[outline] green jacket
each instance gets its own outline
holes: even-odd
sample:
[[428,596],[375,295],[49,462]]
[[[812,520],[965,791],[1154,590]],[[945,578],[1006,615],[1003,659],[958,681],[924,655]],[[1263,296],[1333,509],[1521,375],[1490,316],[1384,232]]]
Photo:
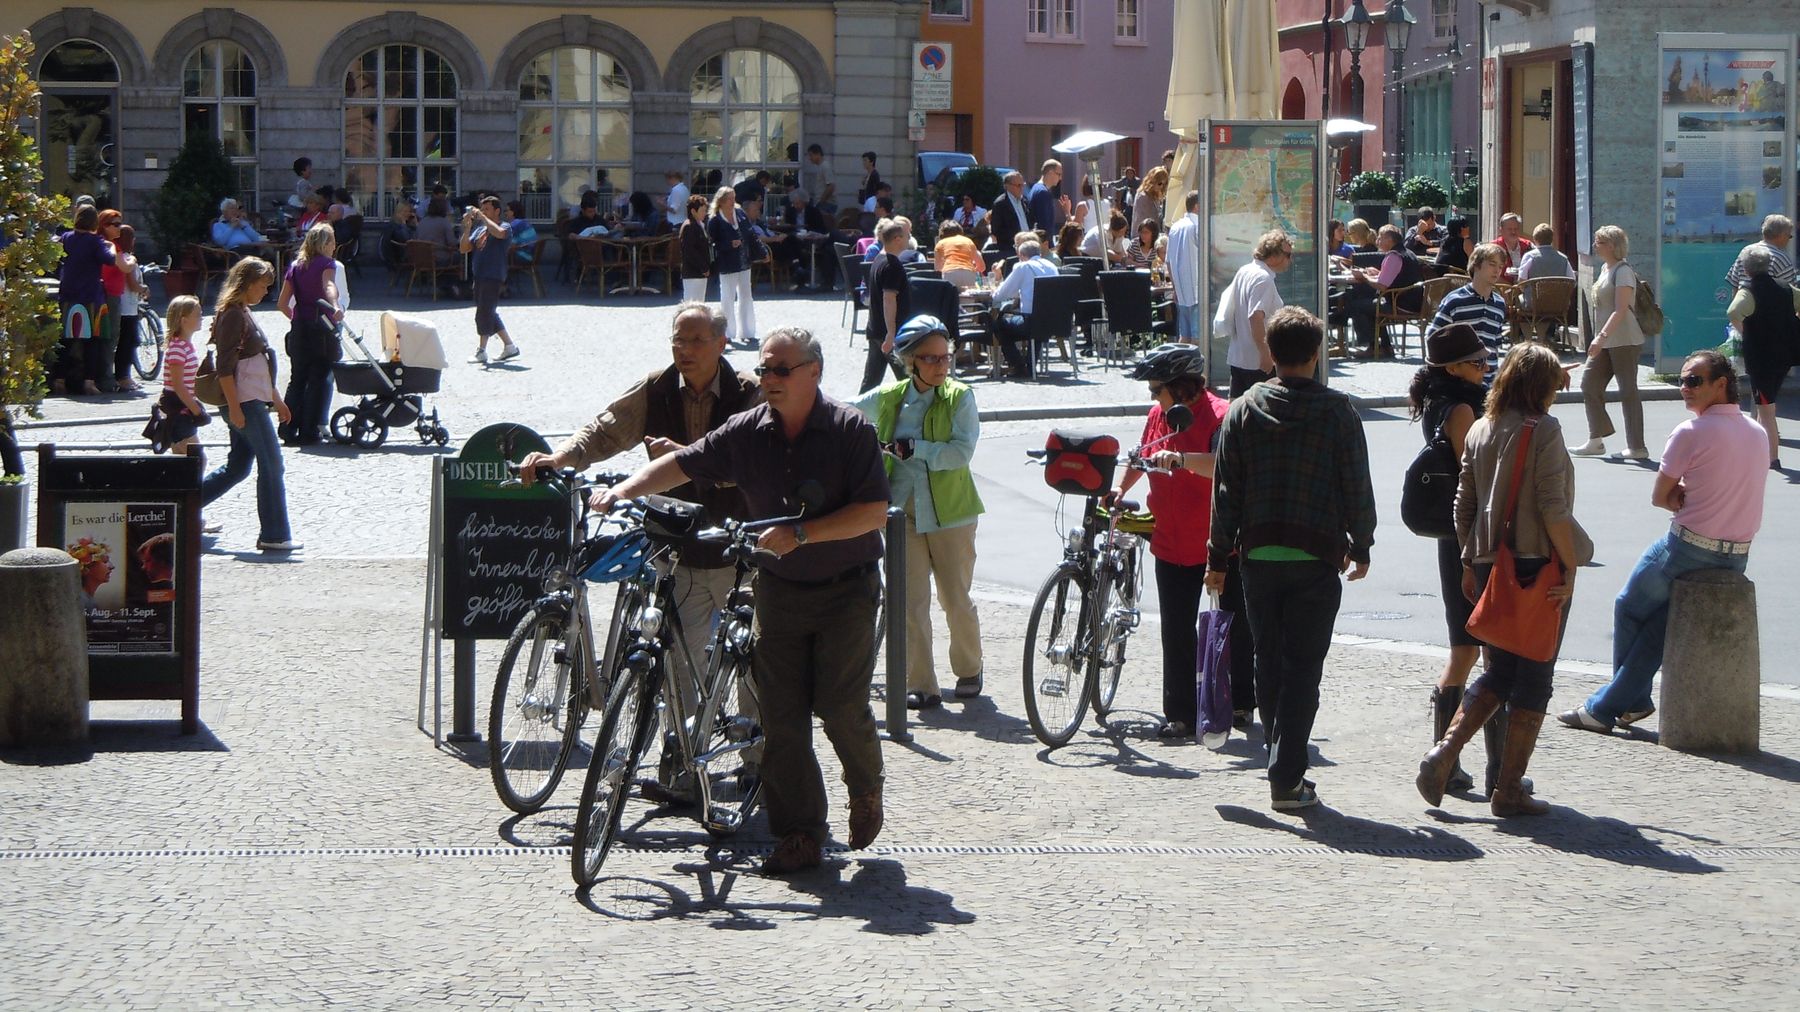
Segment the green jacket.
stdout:
[[[985,512],[967,464],[942,470],[932,469],[926,461],[927,481],[938,523],[948,528],[967,521]],[[970,394],[970,387],[950,377],[940,386],[923,419],[923,438],[937,444],[952,439],[952,425],[959,401]],[[888,383],[877,391],[874,419],[879,439],[884,443],[891,441],[910,379]],[[890,477],[897,462],[890,456],[883,459]]]

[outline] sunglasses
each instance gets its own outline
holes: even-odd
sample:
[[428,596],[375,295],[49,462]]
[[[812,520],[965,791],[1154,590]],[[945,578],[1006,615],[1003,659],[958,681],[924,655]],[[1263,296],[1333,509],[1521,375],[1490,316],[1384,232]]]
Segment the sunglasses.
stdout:
[[948,354],[938,354],[934,355],[920,354],[914,356],[914,361],[919,364],[928,365],[943,365],[951,362],[951,356]]
[[1712,382],[1714,378],[1703,376],[1699,374],[1692,373],[1681,376],[1680,383],[1681,387],[1692,389],[1700,387],[1709,382]]
[[1154,396],[1161,394],[1166,386],[1162,383],[1152,382],[1148,384],[1149,392]]
[[809,361],[798,363],[791,365],[759,365],[753,368],[754,374],[759,377],[769,374],[782,378],[787,378],[797,370],[813,363]]

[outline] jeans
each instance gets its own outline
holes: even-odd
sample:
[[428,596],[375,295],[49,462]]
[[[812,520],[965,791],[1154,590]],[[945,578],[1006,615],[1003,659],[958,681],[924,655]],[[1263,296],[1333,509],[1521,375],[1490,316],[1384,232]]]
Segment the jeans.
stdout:
[[285,498],[284,465],[274,421],[266,402],[246,401],[240,405],[246,423],[242,429],[230,425],[228,412],[225,419],[230,436],[229,450],[225,463],[205,476],[202,486],[202,506],[209,505],[249,475],[253,460],[257,471],[257,504],[259,523],[259,542],[270,543],[289,541],[291,537]]
[[1591,714],[1604,723],[1612,724],[1624,712],[1652,708],[1652,680],[1663,661],[1670,597],[1674,580],[1687,573],[1707,569],[1724,569],[1742,574],[1747,567],[1748,555],[1710,552],[1681,540],[1672,532],[1647,548],[1615,602],[1614,655],[1614,678],[1591,695],[1585,704]]
[[327,425],[333,391],[331,362],[304,354],[296,355],[290,353],[290,371],[284,399],[291,409],[290,424],[280,427],[279,436],[299,444],[317,443],[319,431]]
[[483,278],[478,278],[473,283],[476,304],[475,323],[478,337],[482,340],[505,331],[505,326],[498,312],[497,305],[505,281]]
[[1178,303],[1176,307],[1176,333],[1179,340],[1190,342],[1198,342],[1200,334],[1200,308],[1199,304],[1189,305],[1183,305]]
[[1255,645],[1256,700],[1268,746],[1268,780],[1272,791],[1291,791],[1300,784],[1309,766],[1308,742],[1317,711],[1323,668],[1342,595],[1342,584],[1336,568],[1324,561],[1271,562],[1248,559],[1242,563],[1245,603]]

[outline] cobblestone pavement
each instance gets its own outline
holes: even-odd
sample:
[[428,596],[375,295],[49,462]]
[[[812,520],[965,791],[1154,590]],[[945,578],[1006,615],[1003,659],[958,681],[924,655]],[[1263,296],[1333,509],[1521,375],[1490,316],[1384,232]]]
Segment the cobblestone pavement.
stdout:
[[[1059,751],[1040,748],[1024,723],[1017,673],[1025,611],[1013,593],[981,589],[989,696],[929,713],[912,744],[886,743],[888,825],[871,851],[834,853],[822,870],[781,882],[745,873],[770,843],[760,821],[717,850],[691,822],[631,804],[626,841],[591,896],[575,895],[564,849],[579,784],[566,782],[544,813],[511,819],[494,797],[480,750],[438,752],[415,728],[421,562],[332,560],[278,566],[208,555],[202,736],[180,740],[170,725],[117,719],[169,714],[165,704],[98,704],[91,750],[0,753],[0,1008],[544,1007],[1073,1008],[1312,1007],[1400,1008],[1785,1007],[1800,981],[1791,953],[1792,900],[1800,879],[1800,762],[1791,757],[1800,703],[1764,700],[1762,757],[1706,759],[1658,748],[1655,724],[1610,739],[1550,726],[1531,769],[1553,815],[1501,823],[1467,798],[1427,812],[1410,782],[1427,737],[1425,698],[1435,659],[1347,646],[1333,651],[1314,743],[1322,809],[1303,816],[1271,814],[1254,743],[1235,738],[1221,753],[1155,740],[1154,624],[1138,633],[1116,716]],[[1562,674],[1557,705],[1589,691],[1591,677]],[[839,832],[843,794],[825,755]]]

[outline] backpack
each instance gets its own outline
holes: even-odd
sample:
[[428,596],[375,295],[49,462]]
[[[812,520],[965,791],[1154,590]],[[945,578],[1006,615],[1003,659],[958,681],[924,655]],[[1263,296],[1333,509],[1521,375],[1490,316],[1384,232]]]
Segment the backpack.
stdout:
[[1420,450],[1406,470],[1401,497],[1401,514],[1404,525],[1418,536],[1439,539],[1455,537],[1454,506],[1459,480],[1460,465],[1455,456],[1454,449],[1441,424],[1430,441]]
[[1660,334],[1664,328],[1665,316],[1647,280],[1634,267],[1633,272],[1637,282],[1634,289],[1634,298],[1633,311],[1641,331],[1647,336]]

